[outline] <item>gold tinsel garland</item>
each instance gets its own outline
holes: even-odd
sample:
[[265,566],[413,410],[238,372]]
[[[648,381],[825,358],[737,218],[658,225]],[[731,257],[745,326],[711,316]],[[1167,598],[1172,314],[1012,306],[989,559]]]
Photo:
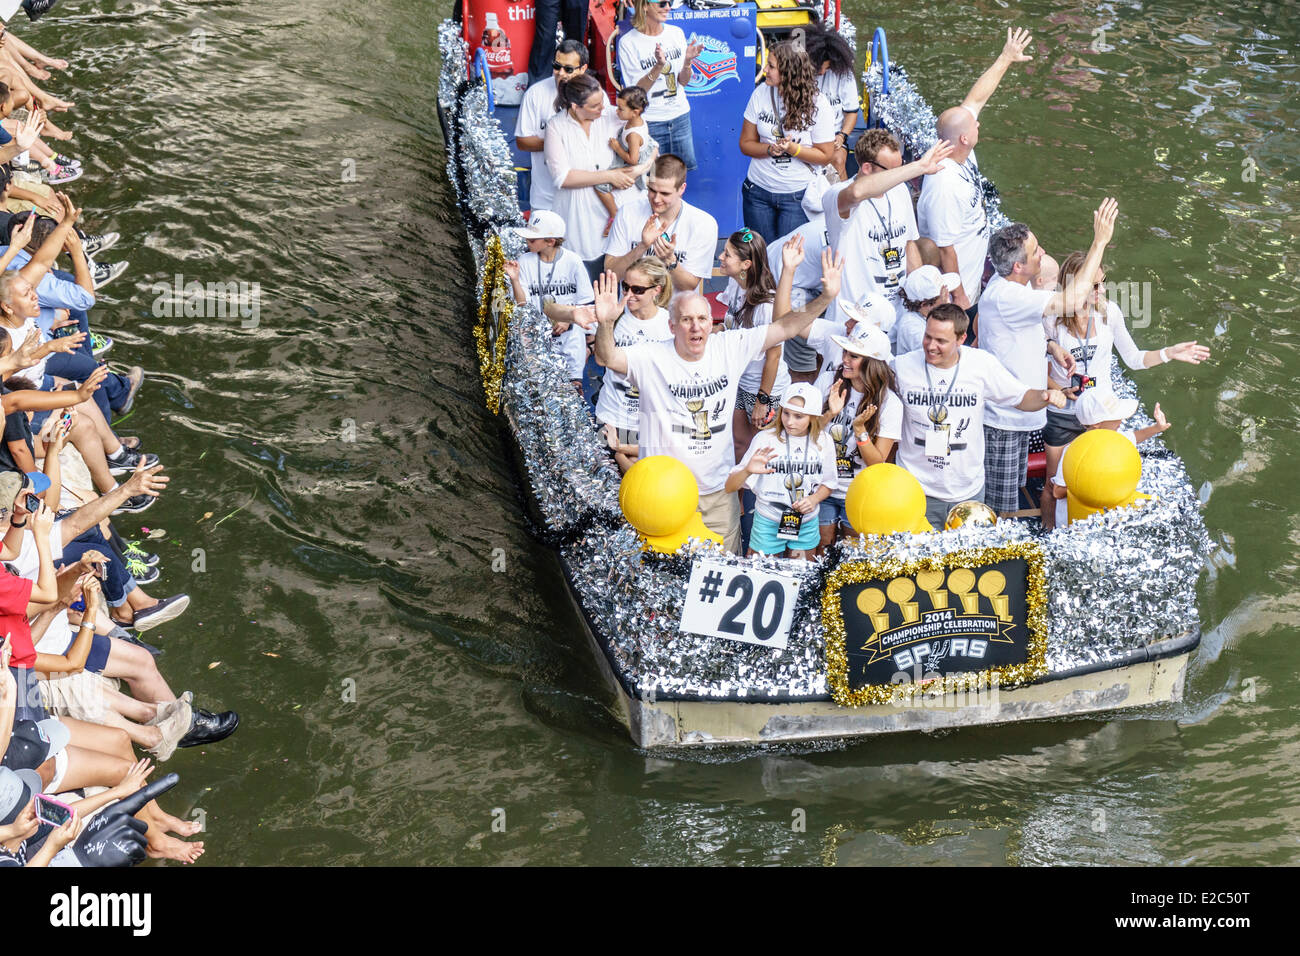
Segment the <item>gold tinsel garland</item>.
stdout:
[[[829,685],[835,702],[845,706],[898,704],[919,695],[959,695],[989,687],[995,678],[1000,686],[1013,686],[1030,682],[1047,674],[1046,580],[1041,546],[1030,541],[1012,544],[986,548],[957,550],[940,556],[905,560],[885,554],[867,560],[841,564],[828,576],[822,598],[822,615]],[[989,668],[983,671],[955,674],[920,683],[872,685],[855,689],[849,688],[845,628],[838,591],[845,585],[912,575],[920,571],[941,571],[952,568],[974,568],[1009,559],[1025,559],[1027,570],[1028,659],[1025,664]]]
[[[514,308],[514,299],[503,283],[505,258],[500,237],[494,234],[485,243],[482,285],[474,336],[481,372],[487,407],[495,414],[499,411],[501,391],[505,373],[505,361],[508,335]],[[488,340],[488,324],[492,319],[489,308],[496,314],[496,338],[490,347]]]

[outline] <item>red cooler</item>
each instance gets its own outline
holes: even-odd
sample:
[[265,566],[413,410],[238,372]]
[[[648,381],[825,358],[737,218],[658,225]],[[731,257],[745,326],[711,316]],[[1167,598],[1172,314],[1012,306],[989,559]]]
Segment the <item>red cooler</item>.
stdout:
[[532,0],[467,0],[463,12],[464,38],[469,46],[472,64],[480,48],[485,50],[489,70],[494,77],[508,77],[527,72],[534,32],[534,6]]

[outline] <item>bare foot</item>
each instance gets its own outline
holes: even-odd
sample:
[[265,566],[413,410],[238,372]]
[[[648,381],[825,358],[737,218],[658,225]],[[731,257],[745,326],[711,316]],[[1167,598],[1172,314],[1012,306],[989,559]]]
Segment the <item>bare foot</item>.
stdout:
[[147,854],[150,858],[161,859],[171,859],[186,863],[193,863],[204,853],[204,844],[200,842],[185,842],[174,837],[161,836],[148,844]]
[[182,836],[193,836],[201,831],[201,824],[197,821],[185,821],[159,809],[156,815],[158,823],[165,831]]
[[29,62],[25,68],[25,71],[34,78],[42,80],[47,80],[51,78],[51,74],[47,71],[36,65]]
[[68,61],[61,59],[49,58],[42,55],[38,58],[43,65],[53,69],[66,70],[69,65]]
[[51,123],[47,118],[46,122],[42,130],[42,138],[47,139],[53,139],[63,141],[72,141],[73,135],[71,132],[65,131]]

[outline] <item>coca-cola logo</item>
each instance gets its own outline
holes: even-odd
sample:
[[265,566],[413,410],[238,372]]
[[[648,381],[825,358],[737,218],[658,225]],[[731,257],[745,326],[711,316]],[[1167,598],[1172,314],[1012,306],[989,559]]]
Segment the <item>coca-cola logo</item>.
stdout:
[[511,63],[511,51],[508,49],[497,49],[485,48],[484,52],[489,66],[506,65]]

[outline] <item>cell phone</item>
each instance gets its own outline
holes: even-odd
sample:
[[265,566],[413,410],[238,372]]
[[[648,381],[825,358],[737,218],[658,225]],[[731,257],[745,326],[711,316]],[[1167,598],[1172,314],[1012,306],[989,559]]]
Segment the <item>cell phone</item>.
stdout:
[[66,430],[70,428],[72,419],[71,412],[65,409],[60,418],[58,427]]
[[1091,376],[1076,374],[1072,376],[1072,386],[1080,392],[1093,387],[1096,385],[1096,378]]
[[28,512],[35,513],[39,510],[41,502],[40,501],[35,494],[27,493],[25,500],[25,507]]
[[35,798],[35,810],[38,821],[58,827],[62,826],[72,819],[74,812],[69,806],[55,799],[44,794],[37,794]]

